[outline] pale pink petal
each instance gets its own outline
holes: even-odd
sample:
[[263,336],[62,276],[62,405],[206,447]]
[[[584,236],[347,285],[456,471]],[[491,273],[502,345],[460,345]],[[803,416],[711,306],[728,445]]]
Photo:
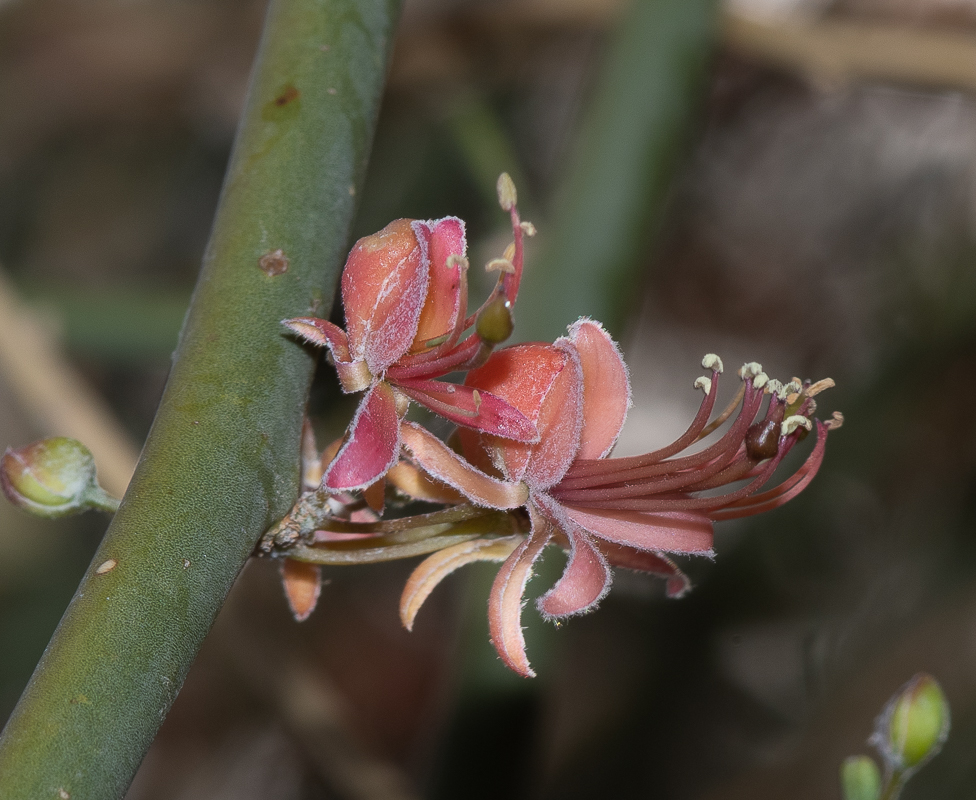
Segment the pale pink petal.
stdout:
[[321,570],[319,566],[285,558],[281,561],[280,572],[287,601],[296,621],[301,622],[308,618],[316,606],[320,595],[321,587]]
[[485,474],[471,465],[425,429],[413,422],[404,422],[401,429],[402,443],[416,464],[436,479],[455,488],[477,505],[500,509],[513,509],[524,505],[528,498],[528,489],[524,484],[499,480]]
[[535,423],[510,404],[488,391],[475,389],[468,386],[433,380],[408,380],[398,382],[397,386],[405,394],[420,404],[458,425],[521,442],[539,441],[539,433]]
[[674,562],[662,554],[657,552],[640,550],[611,542],[601,540],[598,546],[611,565],[654,575],[666,579],[666,594],[672,598],[680,598],[692,587],[687,577]]
[[550,540],[552,533],[551,525],[529,505],[533,529],[531,535],[516,548],[500,569],[493,583],[488,605],[489,628],[492,642],[504,663],[514,671],[525,677],[535,677],[525,654],[525,644],[521,626],[521,615],[525,588],[532,575],[532,566]]
[[631,546],[643,550],[711,555],[713,539],[712,523],[705,514],[697,512],[661,512],[615,511],[583,509],[564,504],[565,513],[572,521],[599,537],[608,541]]
[[611,451],[623,426],[627,411],[631,404],[631,393],[628,371],[617,345],[598,322],[584,318],[571,325],[569,337],[579,354],[583,375],[583,426],[577,459],[604,459]]
[[478,561],[504,561],[522,540],[518,535],[496,539],[478,539],[456,545],[437,552],[427,558],[417,566],[407,581],[400,602],[400,617],[403,625],[408,631],[412,629],[416,615],[429,595],[443,579],[457,569],[467,564]]
[[458,318],[464,316],[466,303],[466,287],[460,263],[448,263],[450,256],[465,257],[466,243],[464,222],[456,217],[447,217],[436,221],[413,222],[413,228],[418,238],[426,238],[430,262],[428,292],[420,317],[417,332],[411,351],[416,352],[430,346],[428,342],[451,333]]
[[374,376],[379,376],[410,349],[416,334],[420,316],[427,295],[429,276],[429,262],[425,241],[417,239],[410,220],[402,219],[390,223],[382,231],[359,240],[351,251],[342,275],[342,294],[351,360],[365,360]]
[[611,576],[606,561],[589,536],[574,526],[573,530],[564,531],[572,545],[568,563],[560,579],[549,592],[539,598],[537,605],[540,612],[547,619],[560,618],[583,613],[593,609],[610,589]]
[[282,324],[313,345],[329,348],[335,360],[348,362],[350,359],[347,336],[344,330],[326,320],[313,317],[300,317],[283,320]]
[[415,500],[451,505],[464,503],[466,499],[461,493],[449,486],[432,478],[411,463],[404,461],[400,461],[389,470],[386,477],[388,482],[400,492]]
[[392,387],[384,382],[378,382],[364,396],[350,425],[345,443],[325,472],[323,483],[326,488],[335,491],[361,489],[373,483],[395,464],[398,456],[400,420]]

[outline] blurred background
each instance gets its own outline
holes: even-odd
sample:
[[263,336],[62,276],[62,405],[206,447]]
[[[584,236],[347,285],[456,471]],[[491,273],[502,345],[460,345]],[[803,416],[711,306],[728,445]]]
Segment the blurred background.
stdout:
[[[129,794],[130,800],[473,798],[838,798],[837,771],[843,757],[861,752],[884,700],[920,669],[937,676],[953,709],[953,730],[943,754],[910,783],[904,798],[970,798],[976,778],[976,191],[976,2],[970,0],[563,0],[407,0],[354,236],[366,235],[399,216],[465,218],[475,264],[496,253],[509,235],[494,198],[494,178],[506,169],[518,182],[523,216],[536,223],[516,318],[516,338],[553,338],[583,312],[604,320],[624,345],[637,401],[617,452],[631,455],[668,442],[689,423],[701,397],[691,388],[704,352],[718,352],[729,366],[758,359],[775,378],[832,376],[839,384],[820,404],[847,416],[811,489],[785,508],[718,527],[715,562],[686,560],[695,591],[675,602],[651,579],[620,573],[598,612],[553,629],[526,609],[528,650],[540,677],[528,682],[507,674],[488,645],[484,615],[491,565],[453,576],[429,599],[411,635],[400,628],[395,609],[412,562],[330,569],[317,613],[298,626],[287,611],[273,562],[247,566]],[[72,433],[93,447],[106,483],[121,488],[151,423],[212,219],[264,13],[258,0],[0,0],[0,443],[17,446],[45,435]],[[0,504],[0,721],[9,714],[105,530],[104,516],[41,522]],[[312,409],[331,409],[321,440],[342,430],[351,412],[326,368],[313,387]],[[554,550],[529,593],[540,595],[560,569],[562,556]]]

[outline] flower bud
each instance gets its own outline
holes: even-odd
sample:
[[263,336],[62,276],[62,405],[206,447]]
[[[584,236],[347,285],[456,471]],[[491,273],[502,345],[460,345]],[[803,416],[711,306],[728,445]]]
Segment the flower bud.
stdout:
[[844,761],[841,768],[841,783],[844,800],[877,800],[881,790],[881,778],[879,769],[874,760],[866,756],[851,756]]
[[499,295],[486,304],[478,316],[476,323],[476,331],[478,335],[486,344],[495,345],[507,340],[512,333],[514,326],[511,310],[511,304],[504,295]]
[[97,483],[93,456],[86,446],[76,440],[64,437],[57,437],[39,441],[18,449],[7,449],[0,464],[0,483],[7,498],[15,505],[38,516],[53,518],[81,512],[93,508],[114,511],[118,506],[118,501],[108,495]]
[[935,679],[921,672],[905,685],[889,702],[876,724],[873,739],[891,769],[908,773],[914,772],[939,752],[949,733],[950,723],[949,707],[941,688]]

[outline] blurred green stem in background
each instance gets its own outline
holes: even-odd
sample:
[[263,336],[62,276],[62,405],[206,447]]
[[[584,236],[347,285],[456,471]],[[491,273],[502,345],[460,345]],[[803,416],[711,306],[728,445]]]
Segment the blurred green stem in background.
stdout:
[[[617,337],[635,296],[646,246],[663,223],[667,194],[682,157],[689,152],[696,119],[700,112],[717,29],[716,0],[636,0],[621,20],[585,116],[577,148],[552,217],[544,223],[545,254],[526,268],[516,314],[516,336],[521,340],[550,340],[565,333],[567,325],[583,314],[602,320]],[[430,792],[433,798],[522,797],[527,787],[519,784],[536,762],[534,730],[543,680],[556,666],[550,655],[556,631],[528,607],[523,616],[528,654],[539,676],[530,682],[503,668],[489,644],[484,605],[496,570],[480,569],[469,587],[471,619],[463,644],[472,647],[463,659],[456,711],[449,724]],[[534,584],[537,593],[555,582],[565,561],[551,550],[541,563]],[[478,765],[489,748],[496,763],[507,764],[504,770],[484,770]],[[480,774],[478,786],[470,786],[469,775]]]
[[131,486],[86,575],[0,739],[0,797],[10,800],[69,797],[73,800],[121,798],[179,690],[199,648],[236,577],[266,527],[286,513],[297,497],[300,429],[315,357],[282,332],[281,318],[329,310],[375,125],[399,2],[395,0],[274,0],[271,4],[247,102],[207,252],[161,405]]
[[[602,321],[617,338],[633,304],[648,250],[662,226],[671,183],[683,159],[691,150],[693,128],[704,103],[703,94],[718,26],[717,0],[634,0],[620,22],[598,82],[583,119],[565,183],[557,191],[553,210],[540,230],[545,252],[525,273],[516,330],[519,340],[550,340],[565,333],[566,326],[584,314]],[[536,298],[528,310],[528,297]]]

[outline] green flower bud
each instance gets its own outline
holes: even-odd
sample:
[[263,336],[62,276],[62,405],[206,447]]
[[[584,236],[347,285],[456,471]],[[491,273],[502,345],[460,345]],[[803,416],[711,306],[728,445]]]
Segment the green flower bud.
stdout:
[[511,304],[504,295],[499,295],[486,304],[479,314],[476,321],[476,331],[479,337],[487,344],[492,346],[503,342],[509,338],[512,333],[514,326],[511,310]]
[[927,674],[920,673],[910,681],[891,699],[877,722],[873,739],[891,769],[910,774],[918,769],[939,752],[948,735],[950,727],[950,715],[948,703],[937,681]]
[[841,768],[841,782],[844,800],[877,800],[881,790],[881,777],[879,769],[874,760],[866,756],[851,756],[844,761]]
[[0,463],[0,484],[8,500],[19,507],[38,516],[53,518],[81,512],[93,508],[112,511],[117,509],[119,502],[108,495],[97,483],[94,459],[88,448],[76,440],[64,437],[57,437],[39,441],[18,449],[7,449]]

